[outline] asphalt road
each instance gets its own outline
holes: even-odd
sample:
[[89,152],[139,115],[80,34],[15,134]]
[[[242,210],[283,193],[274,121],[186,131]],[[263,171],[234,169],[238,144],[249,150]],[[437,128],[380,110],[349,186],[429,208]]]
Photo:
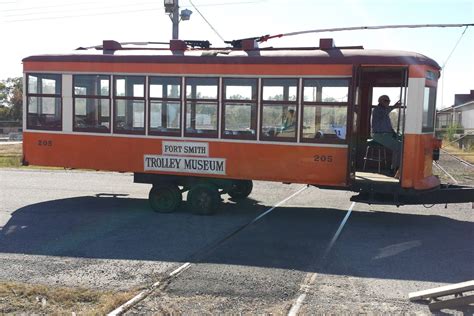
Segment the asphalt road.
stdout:
[[[239,204],[226,199],[220,212],[212,217],[192,215],[185,202],[178,212],[171,214],[158,214],[151,211],[146,199],[150,185],[134,184],[130,174],[65,171],[2,170],[0,175],[0,280],[67,286],[79,286],[102,289],[125,289],[145,287],[165,278],[174,270],[187,262],[192,263],[189,268],[134,307],[129,313],[175,312],[201,314],[244,313],[287,313],[296,300],[304,294],[300,313],[379,312],[428,312],[427,305],[408,302],[408,293],[437,286],[474,279],[474,211],[469,203],[425,208],[421,206],[391,207],[356,204],[339,237],[332,247],[328,248],[350,205],[350,193],[308,188],[251,225],[244,226],[303,186],[257,182],[249,200]],[[246,226],[230,238],[229,233]]]

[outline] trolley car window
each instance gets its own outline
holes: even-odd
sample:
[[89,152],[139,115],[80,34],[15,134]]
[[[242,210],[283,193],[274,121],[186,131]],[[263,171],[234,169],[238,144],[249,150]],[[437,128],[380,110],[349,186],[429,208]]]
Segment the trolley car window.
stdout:
[[186,81],[186,97],[189,99],[213,99],[217,100],[218,90],[218,78],[188,78]]
[[145,77],[141,76],[116,76],[114,83],[115,90],[114,113],[114,133],[137,134],[145,134]]
[[256,139],[257,115],[257,79],[246,79],[242,78],[234,79],[229,79],[225,78],[223,82],[224,105],[223,110],[223,138],[246,139]]
[[149,134],[156,135],[180,135],[181,109],[181,77],[150,77],[149,80],[149,121]]
[[110,132],[110,93],[109,89],[110,85],[110,80],[109,76],[103,75],[76,75],[73,77],[74,87],[74,118],[73,122],[75,131],[92,132],[101,132],[105,133]]
[[304,80],[304,87],[303,91],[304,97],[304,102],[321,102],[325,103],[332,102],[339,102],[346,103],[348,102],[349,86],[349,79],[310,79],[308,80]]
[[218,78],[186,78],[186,125],[185,136],[204,137],[217,137],[218,113]]
[[436,88],[432,87],[425,87],[424,92],[423,114],[422,117],[422,132],[433,132],[434,130],[435,105],[436,97]]
[[263,79],[263,101],[297,101],[297,85],[298,79]]
[[262,114],[261,135],[262,140],[292,141],[296,141],[298,123],[297,122],[298,115],[297,110],[297,101],[298,79],[262,79]]
[[74,96],[100,96],[109,97],[110,93],[109,92],[109,85],[110,87],[109,80],[110,82],[109,76],[105,75],[74,75]]
[[149,77],[149,89],[150,93],[149,98],[169,99],[181,99],[181,77]]
[[349,79],[309,79],[304,81],[303,94],[303,111],[302,138],[303,142],[346,143],[348,99],[349,91]]
[[62,76],[54,74],[27,74],[27,128],[31,129],[50,130],[62,130],[62,115],[61,88]]

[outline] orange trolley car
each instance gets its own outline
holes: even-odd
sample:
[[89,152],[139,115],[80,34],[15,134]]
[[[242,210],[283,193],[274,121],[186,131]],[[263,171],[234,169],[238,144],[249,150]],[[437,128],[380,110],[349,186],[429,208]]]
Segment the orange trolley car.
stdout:
[[[189,190],[188,199],[196,213],[209,213],[216,209],[220,194],[227,193],[236,199],[250,195],[253,180],[261,180],[308,184],[320,187],[355,191],[354,201],[400,205],[407,204],[465,202],[474,202],[473,188],[445,186],[432,173],[432,163],[441,144],[434,136],[435,95],[440,68],[436,62],[420,54],[398,51],[367,50],[360,47],[334,47],[332,40],[326,39],[316,48],[259,49],[251,39],[240,42],[241,48],[212,49],[208,48],[190,49],[185,41],[171,40],[169,49],[147,50],[127,47],[113,41],[104,41],[103,46],[90,50],[79,50],[73,54],[32,56],[24,59],[24,164],[128,172],[133,172],[135,182],[154,184],[149,194],[152,207],[159,212],[171,212],[179,205],[183,192]],[[400,180],[391,177],[388,163],[390,152],[382,148],[367,148],[370,137],[370,117],[374,99],[387,88],[397,92],[403,106],[392,119],[403,139]]]

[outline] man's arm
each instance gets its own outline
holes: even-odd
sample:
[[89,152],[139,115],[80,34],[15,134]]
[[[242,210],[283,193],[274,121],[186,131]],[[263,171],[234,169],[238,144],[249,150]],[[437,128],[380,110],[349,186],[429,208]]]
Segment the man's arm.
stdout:
[[396,108],[406,108],[406,106],[402,105],[403,104],[399,101],[401,100],[398,101],[391,107]]

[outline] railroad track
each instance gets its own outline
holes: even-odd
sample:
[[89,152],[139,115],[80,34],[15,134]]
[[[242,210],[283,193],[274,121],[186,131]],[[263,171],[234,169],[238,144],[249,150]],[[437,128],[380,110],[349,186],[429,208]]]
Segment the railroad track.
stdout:
[[[111,311],[107,316],[116,316],[121,315],[129,310],[153,293],[156,289],[164,289],[169,283],[194,265],[201,262],[217,248],[225,242],[241,232],[245,229],[263,218],[288,201],[306,190],[309,186],[305,185],[295,192],[260,214],[245,224],[227,234],[222,238],[212,244],[205,246],[189,257],[187,261],[161,279],[150,286],[125,303]],[[316,273],[308,273],[301,287],[297,298],[291,307],[288,315],[292,316],[297,314],[306,296],[308,288],[315,282]],[[340,223],[336,232],[327,247],[323,255],[323,260],[327,257],[340,235],[352,212],[355,202],[353,202],[349,208],[345,216]]]
[[459,182],[444,168],[436,161],[433,161],[433,165],[435,166],[444,173],[452,180],[453,180],[454,184],[459,184]]
[[[227,234],[222,238],[215,242],[202,248],[188,258],[187,262],[181,265],[168,274],[162,279],[156,282],[125,303],[118,307],[108,314],[108,316],[114,316],[121,315],[131,309],[158,289],[164,290],[168,284],[194,265],[201,262],[216,249],[225,242],[260,220],[291,199],[306,190],[309,187],[305,185],[295,192],[243,225]],[[309,291],[316,281],[317,273],[308,273],[300,287],[300,289],[289,311],[288,316],[293,316],[297,315],[304,302]],[[322,256],[322,260],[325,260],[338,239],[352,212],[356,202],[353,202],[348,209],[346,214],[340,223],[337,230],[325,250]],[[449,177],[456,185],[459,181],[455,178],[444,168],[437,162],[432,163]],[[468,166],[472,166],[472,164],[454,156],[443,150],[444,153],[455,158],[460,162]]]
[[274,210],[288,201],[308,188],[306,185],[291,195],[279,202],[250,221],[229,233],[218,241],[199,250],[197,252],[190,256],[186,263],[183,264],[171,272],[164,278],[156,282],[125,303],[118,307],[108,314],[108,316],[116,316],[122,314],[150,295],[155,290],[166,284],[191,267],[193,264],[198,263],[206,257],[206,256],[220,245],[240,232],[269,214]]
[[442,153],[447,155],[455,159],[461,163],[469,167],[474,167],[474,164],[471,163],[455,155],[454,155],[443,149],[440,149]]

